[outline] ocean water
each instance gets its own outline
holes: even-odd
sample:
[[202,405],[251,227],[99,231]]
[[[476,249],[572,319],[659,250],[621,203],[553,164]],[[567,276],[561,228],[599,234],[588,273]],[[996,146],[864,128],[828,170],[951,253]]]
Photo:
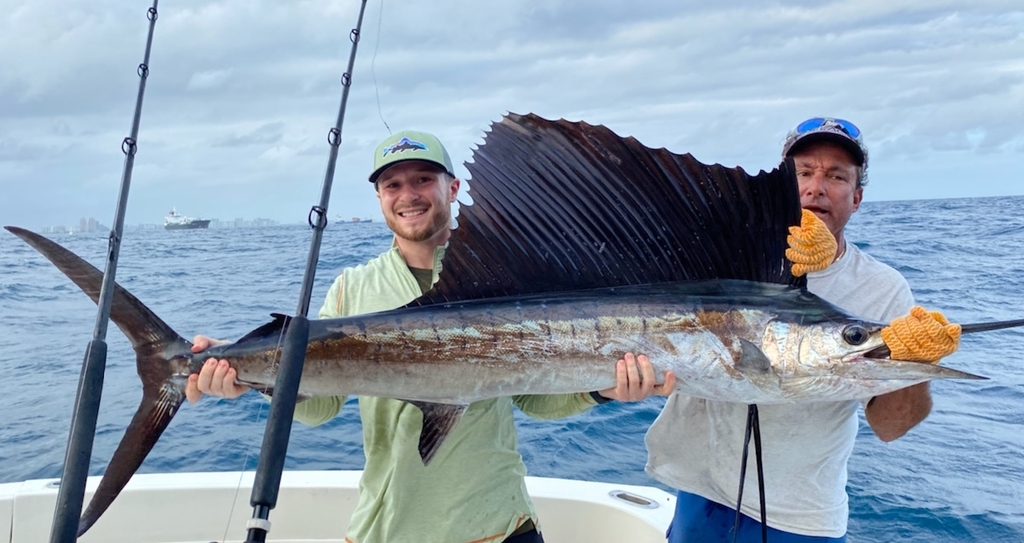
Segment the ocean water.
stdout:
[[[1022,542],[1024,533],[1024,330],[1007,330],[967,336],[945,364],[992,378],[982,382],[942,382],[932,385],[935,404],[931,416],[904,438],[885,445],[863,423],[850,467],[850,541],[950,542],[957,541]],[[81,361],[95,323],[95,306],[40,255],[7,232],[0,231],[0,462],[0,482],[59,477]],[[200,333],[233,340],[267,321],[270,312],[294,313],[311,235],[308,227],[296,225],[254,229],[186,231],[129,230],[124,237],[117,280],[186,338]],[[942,311],[956,323],[1024,317],[1024,197],[866,203],[848,228],[850,239],[906,275],[920,304]],[[521,451],[531,474],[660,486],[644,474],[643,435],[662,407],[661,398],[638,403],[601,405],[582,415],[554,421],[538,421],[517,414]],[[195,405],[185,404],[141,468],[141,473],[255,469],[268,405],[252,393],[234,402],[208,398]],[[130,345],[113,325],[108,334],[108,366],[91,473],[101,474],[139,401],[141,390]],[[319,428],[295,425],[286,469],[359,469],[363,463],[358,413],[352,399],[337,419]],[[344,267],[360,263],[386,249],[391,237],[382,223],[332,226],[326,230],[312,305],[316,310],[334,276]],[[59,236],[55,239],[94,264],[101,263],[108,243],[104,234]]]

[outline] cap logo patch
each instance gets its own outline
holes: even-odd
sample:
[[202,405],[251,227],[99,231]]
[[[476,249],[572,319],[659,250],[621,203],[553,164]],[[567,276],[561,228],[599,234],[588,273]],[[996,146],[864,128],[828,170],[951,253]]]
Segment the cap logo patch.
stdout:
[[382,158],[394,153],[398,153],[407,150],[428,150],[427,145],[421,142],[404,137],[397,142],[387,147],[382,150]]

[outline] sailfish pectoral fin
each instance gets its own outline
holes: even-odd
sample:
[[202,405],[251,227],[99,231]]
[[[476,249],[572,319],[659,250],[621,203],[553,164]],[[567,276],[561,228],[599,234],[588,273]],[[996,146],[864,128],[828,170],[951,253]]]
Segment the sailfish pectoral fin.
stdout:
[[450,432],[461,419],[468,405],[441,404],[415,401],[409,401],[423,412],[423,423],[419,443],[419,452],[424,465],[428,465]]
[[79,521],[78,536],[83,535],[100,517],[112,503],[139,467],[170,422],[185,398],[186,379],[172,378],[157,387],[147,387],[144,391],[141,403],[116,450],[91,501]]
[[739,342],[741,346],[741,355],[736,362],[735,367],[739,370],[745,373],[755,373],[762,374],[771,370],[771,362],[761,349],[751,342],[745,339],[740,338]]

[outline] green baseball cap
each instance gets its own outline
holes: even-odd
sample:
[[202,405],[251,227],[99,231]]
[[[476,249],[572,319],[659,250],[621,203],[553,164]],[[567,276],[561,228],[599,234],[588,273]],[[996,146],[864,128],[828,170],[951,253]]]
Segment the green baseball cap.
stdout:
[[429,133],[410,130],[405,130],[392,135],[379,144],[374,155],[374,169],[369,178],[370,183],[375,183],[377,179],[384,170],[393,165],[402,162],[416,160],[429,162],[437,165],[454,178],[453,165],[448,153],[437,137]]

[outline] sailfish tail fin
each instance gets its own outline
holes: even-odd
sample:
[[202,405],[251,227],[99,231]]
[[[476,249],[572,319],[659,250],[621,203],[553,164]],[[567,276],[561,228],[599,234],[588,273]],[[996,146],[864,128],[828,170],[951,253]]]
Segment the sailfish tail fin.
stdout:
[[[181,337],[132,294],[116,283],[111,306],[110,318],[125,335],[136,352],[138,373],[143,383],[143,398],[124,436],[119,444],[97,489],[79,522],[78,536],[84,534],[106,510],[142,463],[183,402],[191,355],[191,343]],[[41,253],[94,301],[98,303],[103,277],[102,272],[64,247],[43,236],[21,228],[6,226],[5,228]]]

